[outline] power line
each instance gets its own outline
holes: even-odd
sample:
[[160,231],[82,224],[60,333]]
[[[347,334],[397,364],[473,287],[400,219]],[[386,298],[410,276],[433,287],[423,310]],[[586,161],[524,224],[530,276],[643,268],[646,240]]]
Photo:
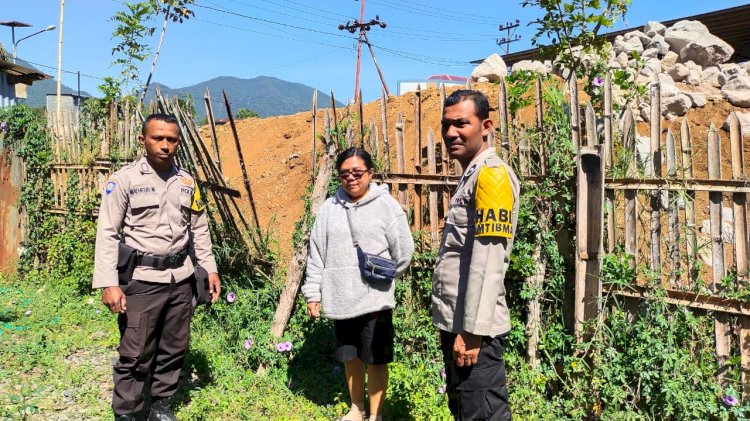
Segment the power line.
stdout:
[[200,5],[196,3],[194,6],[223,13],[245,18],[257,21],[301,30],[311,32],[334,36],[342,37],[350,39],[352,38],[341,34],[322,31],[279,22],[273,21],[266,19],[256,17],[232,11],[227,10],[223,10],[216,8],[204,5]]
[[495,25],[494,20],[487,18],[481,20],[471,19],[467,19],[466,15],[457,13],[453,16],[434,12],[432,8],[426,8],[426,10],[407,6],[397,3],[384,0],[380,1],[376,0],[371,0],[375,3],[388,7],[416,14],[421,17],[428,16],[453,22],[460,22],[472,24],[489,25]]
[[[460,17],[474,17],[480,20],[486,21],[490,23],[494,24],[495,20],[484,15],[482,15],[467,13],[463,11],[457,12],[453,10],[440,8],[436,7],[432,4],[428,5],[413,1],[409,1],[411,6],[420,6],[425,9],[429,11],[441,11],[449,15],[454,15]],[[395,4],[399,4],[392,1],[382,0],[387,3]]]

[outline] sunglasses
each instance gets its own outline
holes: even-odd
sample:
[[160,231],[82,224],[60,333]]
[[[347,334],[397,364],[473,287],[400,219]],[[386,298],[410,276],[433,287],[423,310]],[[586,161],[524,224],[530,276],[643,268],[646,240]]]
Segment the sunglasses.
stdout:
[[338,174],[339,178],[346,180],[351,175],[357,180],[361,179],[363,175],[369,171],[370,170],[353,169],[355,170],[343,171],[339,171]]

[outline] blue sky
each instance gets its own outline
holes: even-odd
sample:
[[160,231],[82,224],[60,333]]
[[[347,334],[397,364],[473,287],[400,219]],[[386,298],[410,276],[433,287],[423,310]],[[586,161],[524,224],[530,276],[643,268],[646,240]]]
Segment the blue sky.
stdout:
[[[195,17],[181,24],[170,22],[153,81],[175,88],[186,86],[224,75],[247,78],[265,75],[312,86],[326,92],[333,90],[337,98],[343,100],[353,96],[355,80],[356,35],[337,29],[338,25],[359,17],[361,0],[196,0]],[[505,50],[496,44],[496,39],[507,35],[498,31],[498,26],[519,19],[521,24],[515,31],[522,39],[511,44],[511,52],[530,48],[534,27],[526,25],[541,15],[539,10],[531,7],[523,8],[519,0],[477,0],[469,2],[438,0],[365,0],[365,21],[377,16],[388,25],[385,29],[373,28],[368,35],[390,90],[395,94],[398,80],[423,79],[433,74],[469,75],[473,67],[469,62]],[[121,0],[65,0],[63,43],[63,83],[76,89],[77,81],[76,71],[81,71],[81,89],[95,95],[100,95],[96,87],[104,76],[116,76],[120,70],[110,66],[114,41],[111,34],[115,26],[110,19],[115,12],[126,8]],[[745,4],[748,1],[726,0],[633,0],[624,21],[619,22],[614,29],[639,28],[649,20],[668,20]],[[59,26],[60,0],[0,0],[0,21],[19,21],[29,23],[34,27],[16,29],[17,40],[49,25]],[[56,75],[58,34],[56,30],[31,37],[18,43],[17,57],[33,63],[50,75]],[[367,48],[363,47],[360,85],[366,101],[379,97],[381,85]],[[0,41],[11,51],[11,29],[0,25]],[[149,44],[156,46],[162,22],[152,22],[157,29]],[[150,60],[142,66],[142,77],[146,77],[150,64]]]

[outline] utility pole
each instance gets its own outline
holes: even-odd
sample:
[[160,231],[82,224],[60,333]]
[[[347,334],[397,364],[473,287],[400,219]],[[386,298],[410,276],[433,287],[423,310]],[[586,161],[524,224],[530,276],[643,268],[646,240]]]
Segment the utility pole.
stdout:
[[504,25],[499,25],[499,31],[506,31],[506,37],[503,37],[496,40],[496,44],[500,46],[505,45],[505,54],[509,54],[510,43],[518,41],[521,39],[521,36],[515,34],[515,29],[520,26],[520,22],[517,18],[514,23],[508,22]]
[[372,26],[379,26],[382,28],[386,28],[386,23],[379,20],[379,16],[376,15],[375,19],[372,19],[368,22],[364,22],[364,16],[365,0],[361,0],[360,19],[353,22],[347,21],[346,25],[339,25],[338,30],[346,30],[352,33],[359,31],[358,37],[357,60],[356,65],[354,101],[357,102],[359,94],[359,81],[361,61],[361,56],[362,44],[366,43],[368,47],[382,84],[387,94],[390,95],[381,71],[376,61],[374,53],[367,37],[366,32],[370,30]]
[[56,119],[57,125],[61,120],[61,87],[62,65],[62,57],[63,35],[63,22],[64,4],[64,0],[60,0],[60,12],[59,31],[58,54],[58,61],[56,93]]

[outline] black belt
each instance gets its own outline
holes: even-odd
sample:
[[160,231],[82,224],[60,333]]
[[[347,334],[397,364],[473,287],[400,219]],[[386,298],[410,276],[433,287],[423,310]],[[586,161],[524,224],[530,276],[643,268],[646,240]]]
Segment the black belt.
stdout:
[[146,266],[161,270],[168,269],[172,269],[180,267],[183,265],[184,261],[188,254],[188,249],[187,248],[174,255],[169,256],[147,255],[139,253],[135,262],[139,266]]

